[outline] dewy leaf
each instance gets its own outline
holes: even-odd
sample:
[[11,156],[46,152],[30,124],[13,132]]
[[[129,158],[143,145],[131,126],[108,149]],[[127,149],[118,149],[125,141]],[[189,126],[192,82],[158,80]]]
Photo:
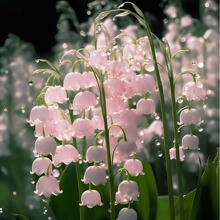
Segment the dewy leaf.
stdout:
[[18,220],[30,220],[28,218],[20,214],[12,214],[15,219]]
[[52,70],[48,69],[39,69],[35,70],[32,74],[37,74],[41,73],[45,74],[48,73],[46,74],[51,74],[55,75],[58,74],[58,73]]
[[195,197],[192,208],[190,213],[189,220],[194,220],[207,219],[218,220],[219,218],[219,163],[217,158],[219,157],[219,153],[217,153],[216,158],[213,160],[209,158],[206,164],[205,169],[201,178],[199,181]]
[[139,219],[149,220],[154,219],[156,218],[157,212],[157,196],[158,196],[157,192],[157,188],[155,179],[151,166],[146,157],[144,154],[140,154],[140,159],[142,162],[145,175],[141,175],[134,177],[129,178],[134,181],[137,182],[140,194],[139,201],[137,202],[132,203],[132,205],[138,213]]
[[127,2],[129,1],[125,2],[118,7],[119,8],[120,8],[124,7],[125,4],[131,4],[139,16],[140,15],[143,19],[144,15],[143,12],[140,10],[138,6],[131,2]]
[[71,162],[65,169],[60,179],[60,187],[63,191],[63,193],[57,196],[53,196],[53,194],[49,199],[49,205],[53,211],[56,217],[56,220],[67,220],[80,219],[79,214],[79,197],[78,193],[77,180],[75,168],[75,164]]
[[59,72],[57,68],[49,61],[44,59],[37,59],[36,61],[37,63],[42,62],[46,62],[54,71],[58,73]]
[[113,20],[118,17],[123,17],[129,15],[129,11],[125,11],[125,12],[120,13],[114,16],[113,19]]

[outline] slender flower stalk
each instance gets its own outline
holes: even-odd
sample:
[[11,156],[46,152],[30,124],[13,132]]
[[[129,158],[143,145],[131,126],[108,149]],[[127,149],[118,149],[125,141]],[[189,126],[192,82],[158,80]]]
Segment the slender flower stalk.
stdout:
[[[79,196],[78,194],[79,198],[79,202],[81,200],[81,196],[83,193],[83,185],[81,179],[81,172],[79,164],[79,162],[76,162],[75,165],[76,171],[77,181]],[[85,207],[83,206],[79,206],[80,218],[80,220],[85,220]],[[69,109],[70,119],[71,119],[71,123],[73,123],[74,119],[73,110]],[[72,138],[73,146],[77,148],[77,142],[76,138]]]
[[163,125],[164,141],[164,145],[166,161],[167,179],[168,188],[168,192],[170,208],[170,219],[173,220],[175,219],[175,210],[174,206],[173,189],[172,173],[170,160],[169,149],[169,140],[168,125],[166,116],[166,112],[164,94],[163,87],[160,75],[159,69],[157,64],[157,60],[154,46],[153,37],[149,26],[145,18],[144,17],[144,21],[147,34],[148,38],[149,38],[151,51],[154,62],[155,71],[157,80],[160,97],[160,103],[162,118]]
[[[169,78],[171,95],[172,109],[173,122],[174,134],[174,139],[173,143],[174,147],[176,150],[176,165],[178,184],[178,193],[179,199],[180,215],[180,219],[183,220],[184,218],[184,209],[183,196],[182,181],[181,172],[182,174],[181,167],[180,159],[179,146],[179,140],[177,118],[177,113],[176,104],[175,99],[176,101],[175,94],[175,86],[173,76],[172,68],[171,69],[171,73]],[[172,66],[172,64],[170,65]]]
[[103,81],[102,75],[100,80],[101,84],[100,86],[101,92],[100,96],[102,96],[102,101],[101,106],[103,118],[105,134],[105,138],[107,154],[108,168],[109,184],[110,202],[110,211],[111,209],[110,216],[110,220],[115,220],[115,207],[114,186],[114,178],[112,170],[112,164],[110,148],[109,131],[109,129],[107,119],[107,111],[106,103],[104,86]]

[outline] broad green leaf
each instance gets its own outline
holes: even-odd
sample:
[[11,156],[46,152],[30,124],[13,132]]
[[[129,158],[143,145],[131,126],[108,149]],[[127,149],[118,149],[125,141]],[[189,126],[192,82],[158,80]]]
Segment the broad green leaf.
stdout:
[[20,214],[12,214],[15,219],[18,220],[30,220],[28,218]]
[[53,211],[55,215],[57,220],[72,220],[74,216],[74,219],[79,219],[79,199],[77,181],[75,166],[75,164],[71,163],[65,169],[60,179],[60,187],[63,192],[57,196],[51,196],[49,200],[49,205]]
[[150,164],[144,154],[142,154],[141,156],[140,154],[140,159],[143,163],[144,175],[140,175],[136,177],[129,178],[137,182],[139,189],[140,194],[139,199],[139,201],[135,202],[132,203],[132,207],[138,212],[138,217],[139,219],[148,220],[153,220],[156,218],[157,210],[157,196],[158,196],[157,192],[157,188],[155,178]]
[[213,161],[209,158],[206,164],[205,169],[201,178],[199,181],[194,201],[191,212],[190,213],[189,220],[198,220],[207,219],[218,220],[219,218],[219,153],[217,153],[216,157]]
[[[158,204],[157,215],[156,220],[161,220],[170,219],[170,215],[169,200],[168,196],[159,196],[158,199]],[[184,196],[184,207],[185,219],[188,219],[189,214],[192,207],[193,202],[196,191],[196,190],[191,191],[191,192]],[[178,220],[180,219],[179,210],[179,200],[177,196],[174,196],[175,215],[175,219]]]

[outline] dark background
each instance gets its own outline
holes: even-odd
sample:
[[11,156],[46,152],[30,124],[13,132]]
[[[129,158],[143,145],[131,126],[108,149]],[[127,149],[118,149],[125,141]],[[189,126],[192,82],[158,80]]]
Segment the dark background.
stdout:
[[[4,44],[5,40],[8,36],[9,33],[15,34],[21,38],[24,42],[32,43],[36,51],[37,55],[41,57],[46,56],[52,53],[51,48],[56,44],[55,35],[57,31],[57,20],[59,16],[56,10],[56,0],[0,0],[0,47]],[[143,10],[145,10],[151,14],[154,19],[154,23],[152,27],[153,31],[159,36],[163,30],[163,20],[165,16],[163,12],[163,8],[167,1],[157,0],[132,0],[132,2],[136,4]],[[92,1],[86,0],[67,0],[76,12],[77,15],[80,22],[86,21],[88,18],[86,12],[88,8],[87,4]],[[199,0],[182,0],[183,9],[194,17],[198,18],[198,8]]]

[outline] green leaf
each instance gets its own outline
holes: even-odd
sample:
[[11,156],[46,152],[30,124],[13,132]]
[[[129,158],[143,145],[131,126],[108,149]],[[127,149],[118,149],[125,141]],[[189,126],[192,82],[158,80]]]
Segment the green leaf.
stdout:
[[207,219],[218,220],[219,218],[219,176],[220,178],[219,171],[219,154],[218,152],[214,160],[208,159],[206,164],[205,169],[201,178],[199,181],[196,193],[191,212],[189,218],[189,220],[203,220]]
[[[158,204],[157,215],[156,220],[159,220],[170,219],[170,214],[169,201],[169,197],[167,196],[159,196],[158,199]],[[192,191],[183,197],[184,201],[184,211],[185,215],[184,219],[188,219],[189,214],[192,207],[193,202],[196,191],[197,190],[194,190]],[[179,206],[179,200],[177,196],[174,196],[175,215],[175,219],[178,220],[180,219]]]
[[49,199],[49,205],[53,211],[55,215],[57,220],[64,220],[62,219],[69,220],[76,219],[80,219],[79,214],[79,199],[77,181],[76,172],[74,163],[70,163],[65,169],[60,179],[60,187],[62,191],[64,192],[57,196],[51,196]]
[[135,181],[138,185],[140,194],[139,201],[135,202],[132,203],[132,207],[138,212],[139,219],[149,220],[154,219],[156,218],[157,210],[157,196],[158,196],[156,183],[152,168],[145,155],[144,154],[140,155],[140,157],[141,162],[142,160],[144,175],[140,175],[136,177],[131,177],[130,179]]
[[15,219],[18,220],[30,220],[28,218],[20,214],[12,214]]
[[49,61],[44,59],[37,59],[36,62],[39,63],[40,62],[44,62],[48,64],[55,72],[59,73],[58,69]]

